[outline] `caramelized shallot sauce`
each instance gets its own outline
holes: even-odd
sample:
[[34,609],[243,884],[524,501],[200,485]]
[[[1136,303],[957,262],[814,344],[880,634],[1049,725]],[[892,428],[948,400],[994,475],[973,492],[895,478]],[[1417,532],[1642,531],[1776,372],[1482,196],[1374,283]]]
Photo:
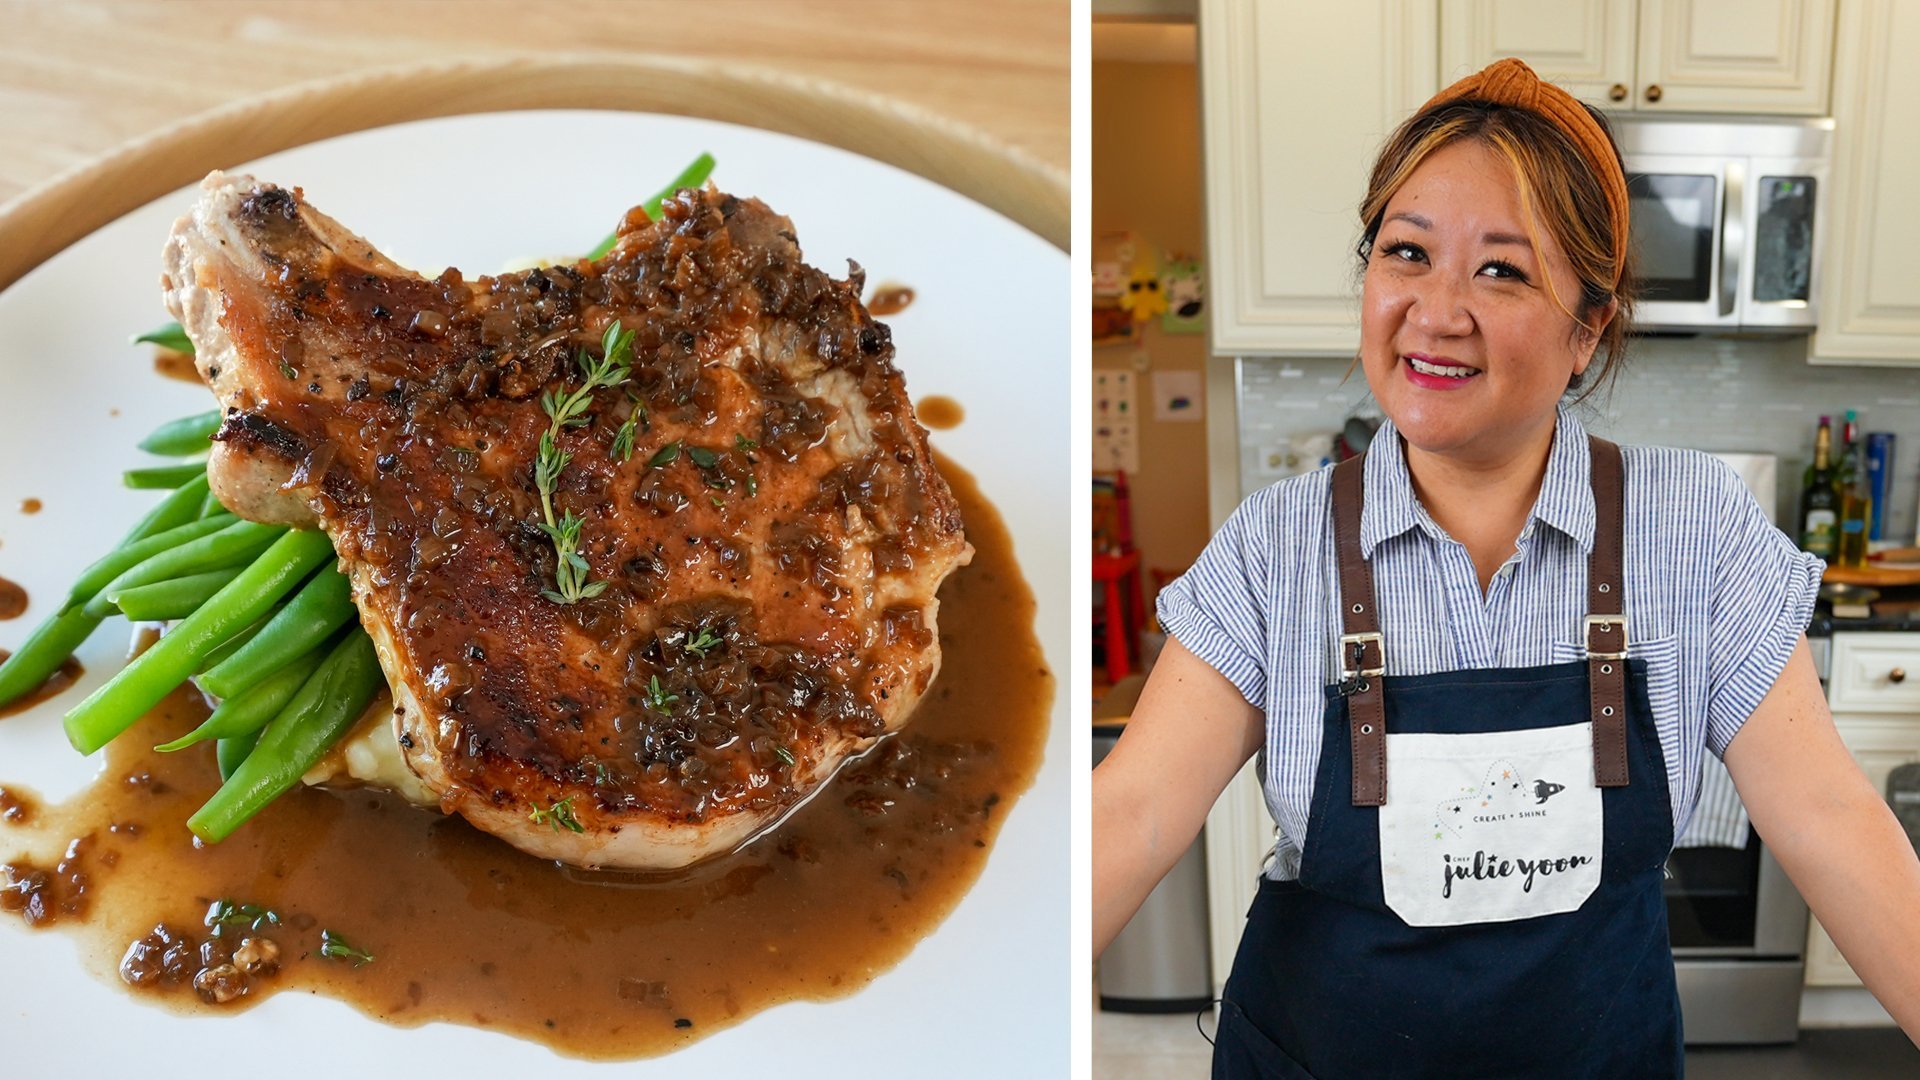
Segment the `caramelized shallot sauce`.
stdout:
[[36,514],[42,510],[43,506],[42,500],[36,497],[22,499],[19,505],[19,512],[26,515]]
[[877,287],[873,296],[866,304],[869,313],[877,317],[882,317],[895,314],[905,310],[915,299],[915,291],[910,287],[892,283],[883,283]]
[[[76,658],[69,656],[38,688],[18,699],[0,706],[0,719],[25,712],[40,703],[61,693],[84,676],[85,668]],[[4,662],[11,654],[9,650],[0,649],[0,662]]]
[[24,587],[13,581],[4,577],[0,577],[0,620],[17,618],[26,611],[30,597]]
[[940,395],[930,395],[918,400],[916,407],[916,416],[923,425],[931,429],[945,430],[955,428],[964,420],[965,411],[958,401],[952,398]]
[[[900,960],[944,919],[979,875],[1001,822],[1040,764],[1054,685],[1033,630],[1034,605],[1000,519],[966,474],[943,462],[977,553],[939,592],[943,669],[904,730],[852,764],[776,830],[736,853],[673,875],[581,871],[534,859],[465,824],[373,791],[292,791],[221,844],[196,850],[183,822],[218,785],[211,745],[164,756],[145,749],[192,727],[207,714],[197,695],[179,691],[109,748],[102,779],[64,805],[38,810],[30,824],[0,828],[0,905],[80,934],[96,971],[185,1013],[226,1012],[288,988],[336,996],[375,1018],[407,1026],[442,1020],[514,1033],[573,1056],[610,1059],[664,1053],[784,1001],[829,999],[852,993]],[[320,957],[323,930],[375,958],[370,964]],[[252,905],[209,934],[210,904]]]
[[204,381],[196,370],[194,356],[190,353],[177,352],[166,348],[156,348],[153,363],[153,371],[165,377],[197,385],[204,385]]

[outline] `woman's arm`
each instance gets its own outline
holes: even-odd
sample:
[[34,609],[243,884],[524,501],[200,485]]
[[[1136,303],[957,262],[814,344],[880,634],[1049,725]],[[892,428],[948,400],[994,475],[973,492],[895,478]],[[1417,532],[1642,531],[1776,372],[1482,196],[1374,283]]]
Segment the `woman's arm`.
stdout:
[[1223,675],[1188,651],[1177,639],[1169,639],[1118,744],[1094,773],[1092,807],[1094,946],[1096,959],[1191,844],[1217,797],[1264,739],[1264,718]]
[[1804,635],[1782,674],[1727,747],[1724,758],[1756,828],[1855,971],[1910,1037],[1920,1043],[1920,861],[1903,829],[1840,740],[1823,695]]

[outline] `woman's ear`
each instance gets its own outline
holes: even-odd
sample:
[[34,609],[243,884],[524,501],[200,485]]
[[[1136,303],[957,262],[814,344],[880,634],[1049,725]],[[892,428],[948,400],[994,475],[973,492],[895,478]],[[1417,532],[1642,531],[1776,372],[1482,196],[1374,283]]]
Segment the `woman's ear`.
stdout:
[[1604,305],[1593,310],[1591,321],[1582,324],[1576,335],[1577,355],[1573,372],[1576,376],[1582,374],[1591,362],[1600,340],[1618,311],[1619,304],[1616,298],[1610,300]]

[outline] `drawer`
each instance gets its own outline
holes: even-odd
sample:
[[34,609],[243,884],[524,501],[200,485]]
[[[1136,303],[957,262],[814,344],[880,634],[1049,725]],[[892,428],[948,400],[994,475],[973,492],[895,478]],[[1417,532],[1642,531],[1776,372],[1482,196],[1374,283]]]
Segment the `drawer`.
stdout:
[[[1897,767],[1920,760],[1920,719],[1836,716],[1836,726],[1843,740],[1876,790],[1884,797],[1889,774]],[[1861,986],[1860,980],[1816,918],[1811,918],[1806,953],[1806,983],[1811,986]]]
[[1839,634],[1833,636],[1828,693],[1829,705],[1834,713],[1899,713],[1920,716],[1920,633],[1891,632]]

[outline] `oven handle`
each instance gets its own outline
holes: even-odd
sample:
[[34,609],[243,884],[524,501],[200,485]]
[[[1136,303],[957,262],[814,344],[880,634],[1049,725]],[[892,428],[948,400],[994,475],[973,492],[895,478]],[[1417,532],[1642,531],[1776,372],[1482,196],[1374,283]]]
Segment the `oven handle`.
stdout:
[[1745,199],[1745,162],[1740,160],[1727,161],[1724,174],[1724,195],[1722,204],[1719,315],[1723,318],[1733,316],[1740,294],[1740,265],[1746,244],[1744,203]]

